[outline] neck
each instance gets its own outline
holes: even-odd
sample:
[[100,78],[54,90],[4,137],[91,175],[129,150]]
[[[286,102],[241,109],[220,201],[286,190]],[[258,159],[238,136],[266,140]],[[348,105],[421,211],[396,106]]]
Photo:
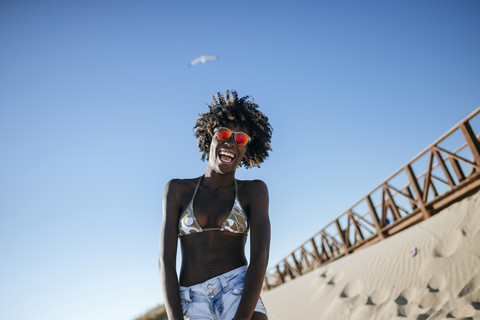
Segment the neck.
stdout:
[[217,189],[219,187],[226,187],[230,186],[234,183],[235,177],[235,172],[230,172],[223,174],[217,172],[213,170],[209,167],[207,167],[207,169],[204,175],[204,177],[203,181],[209,186],[213,189]]

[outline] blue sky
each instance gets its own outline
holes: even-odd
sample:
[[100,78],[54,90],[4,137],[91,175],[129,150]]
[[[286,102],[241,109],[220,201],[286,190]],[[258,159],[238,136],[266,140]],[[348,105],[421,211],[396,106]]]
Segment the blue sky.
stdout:
[[[262,178],[270,188],[272,232],[271,267],[406,163],[480,105],[480,5],[479,1],[299,1],[291,2],[217,1],[0,1],[0,220],[0,319],[132,319],[162,301],[157,265],[162,193],[165,183],[173,177],[189,178],[201,175],[207,166],[200,159],[192,129],[198,114],[206,110],[212,93],[235,88],[241,96],[250,94],[269,118],[274,129],[271,157],[258,169],[238,170],[238,179]],[[203,54],[220,56],[219,60],[188,67],[189,61]]]

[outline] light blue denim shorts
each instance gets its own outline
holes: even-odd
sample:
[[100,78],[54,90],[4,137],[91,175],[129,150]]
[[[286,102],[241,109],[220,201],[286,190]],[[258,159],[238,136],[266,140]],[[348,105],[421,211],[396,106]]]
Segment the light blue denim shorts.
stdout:
[[[243,266],[208,280],[203,283],[188,287],[179,286],[182,309],[184,314],[184,319],[193,320],[232,320],[235,314],[242,296],[247,266]],[[255,311],[267,314],[265,307],[259,296]]]

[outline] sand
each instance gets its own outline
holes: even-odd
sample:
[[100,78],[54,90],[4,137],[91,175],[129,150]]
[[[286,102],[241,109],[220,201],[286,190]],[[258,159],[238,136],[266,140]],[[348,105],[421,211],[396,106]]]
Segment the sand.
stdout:
[[276,320],[354,319],[480,319],[480,192],[451,205],[433,217],[369,247],[314,270],[309,273],[263,293],[262,298],[269,313],[269,319]]

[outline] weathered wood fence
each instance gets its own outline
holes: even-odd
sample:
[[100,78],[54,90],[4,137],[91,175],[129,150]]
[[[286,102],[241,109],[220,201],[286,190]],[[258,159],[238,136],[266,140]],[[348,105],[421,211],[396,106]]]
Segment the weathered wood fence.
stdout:
[[389,178],[292,252],[275,266],[269,269],[265,278],[265,289],[269,289],[299,276],[320,266],[372,244],[430,217],[449,205],[480,189],[480,135],[472,130],[472,122],[480,127],[480,107],[472,113],[395,173]]

